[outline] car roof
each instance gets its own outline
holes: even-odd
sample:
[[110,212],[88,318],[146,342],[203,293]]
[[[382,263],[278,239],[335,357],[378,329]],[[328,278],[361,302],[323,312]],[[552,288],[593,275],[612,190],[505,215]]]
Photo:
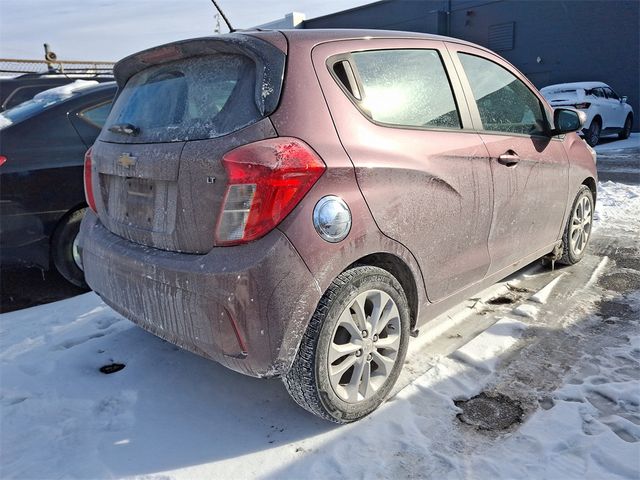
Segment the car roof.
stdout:
[[98,84],[81,90],[77,92],[77,96],[108,90],[115,89],[117,88],[117,83],[114,81],[110,81],[108,82],[103,82]]
[[583,89],[587,90],[597,88],[609,87],[608,85],[602,82],[592,81],[587,81],[585,82],[578,82],[558,84],[550,85],[543,88],[540,90],[555,90],[563,88],[568,90],[573,89]]
[[[416,39],[433,40],[451,42],[462,44],[478,48],[482,50],[489,51],[488,49],[479,45],[456,38],[433,34],[390,30],[358,29],[283,29],[278,30],[285,35],[289,40],[294,41],[298,40],[303,41],[319,43],[342,40],[361,39],[361,40],[377,38],[402,39]],[[251,32],[248,31],[240,33],[258,33],[259,31]]]
[[70,97],[77,97],[86,92],[93,92],[108,89],[113,86],[116,82],[107,82],[99,83],[94,80],[87,80],[79,79],[73,82],[60,85],[42,91],[36,94],[33,98],[41,98],[50,95],[58,95],[62,96],[66,95]]
[[154,57],[154,55],[162,55],[164,51],[170,49],[174,44],[186,45],[192,42],[223,42],[228,39],[237,45],[247,40],[247,37],[253,37],[265,40],[270,43],[268,37],[277,32],[284,36],[290,46],[293,44],[303,49],[312,50],[316,45],[334,41],[353,40],[388,39],[419,39],[455,43],[469,46],[493,55],[491,50],[476,44],[455,38],[432,34],[389,30],[357,29],[247,29],[211,36],[197,37],[171,42],[140,51],[126,57],[117,62],[114,67],[114,75],[117,81],[123,85],[132,75],[154,63],[155,58],[143,59],[143,55]]
[[[70,96],[64,96],[47,110],[51,110],[59,108],[67,108],[67,106],[73,102],[85,100],[92,100],[93,97],[101,98],[108,94],[115,95],[117,87],[116,81],[105,82],[85,87],[73,92]],[[47,92],[51,91],[56,89],[51,89],[41,92],[32,98],[34,99],[46,97]],[[11,108],[19,106],[17,105]]]

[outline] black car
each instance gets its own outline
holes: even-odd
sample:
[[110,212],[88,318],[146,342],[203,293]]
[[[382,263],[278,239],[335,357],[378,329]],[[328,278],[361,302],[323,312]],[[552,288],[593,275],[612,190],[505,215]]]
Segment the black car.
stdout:
[[84,154],[93,143],[106,119],[117,88],[114,82],[100,84],[96,82],[78,81],[39,93],[34,98],[0,114],[0,263],[3,268],[19,266],[36,266],[46,270],[53,266],[68,280],[77,286],[86,286],[75,247],[75,239],[86,207],[83,183]]
[[0,111],[7,110],[25,101],[32,99],[38,93],[59,86],[71,83],[79,79],[84,80],[94,80],[98,82],[108,82],[113,81],[113,76],[110,72],[88,73],[79,73],[75,72],[67,74],[62,72],[28,73],[12,77],[0,78]]

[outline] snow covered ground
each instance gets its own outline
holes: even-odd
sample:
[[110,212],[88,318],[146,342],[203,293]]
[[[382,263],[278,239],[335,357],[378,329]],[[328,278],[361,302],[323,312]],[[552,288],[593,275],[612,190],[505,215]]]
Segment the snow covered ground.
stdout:
[[[429,331],[414,340],[395,396],[378,411],[358,423],[340,427],[317,419],[293,404],[278,380],[261,380],[242,376],[166,343],[120,317],[91,293],[60,302],[0,315],[0,478],[437,478],[637,479],[640,475],[640,214],[640,185],[605,181],[598,186],[597,224],[589,253],[578,266],[552,270],[535,263],[433,321]],[[522,417],[502,430],[464,424],[459,417],[470,414],[463,402],[482,392],[489,398],[507,398]],[[99,368],[114,363],[125,364],[125,369],[105,376]],[[640,165],[632,158],[627,163],[640,174]],[[489,419],[494,411],[479,412]],[[500,414],[501,402],[493,404]]]
[[612,181],[617,183],[636,184],[640,184],[640,134],[634,132],[628,139],[620,141],[607,138],[602,140],[603,143],[596,146],[598,165],[599,177],[601,181]]
[[618,140],[616,136],[606,137],[602,138],[600,143],[595,147],[596,152],[601,153],[632,148],[640,148],[640,133],[636,132],[635,133],[631,133],[630,137],[624,140]]

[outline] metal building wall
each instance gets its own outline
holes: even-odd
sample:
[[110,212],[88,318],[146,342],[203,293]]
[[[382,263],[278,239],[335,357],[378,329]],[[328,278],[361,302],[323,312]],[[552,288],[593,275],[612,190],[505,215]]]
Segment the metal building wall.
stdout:
[[413,31],[444,34],[470,41],[494,49],[529,77],[538,88],[551,84],[576,81],[605,81],[620,95],[626,95],[635,112],[634,130],[638,132],[640,124],[640,1],[635,0],[384,0],[368,5],[305,21],[304,28],[366,28]]

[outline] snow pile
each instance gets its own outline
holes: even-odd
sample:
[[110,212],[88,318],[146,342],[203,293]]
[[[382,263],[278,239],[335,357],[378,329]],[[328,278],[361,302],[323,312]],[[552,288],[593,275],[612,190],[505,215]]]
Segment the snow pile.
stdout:
[[47,102],[51,100],[57,100],[73,96],[76,93],[99,84],[99,82],[94,80],[84,80],[78,79],[71,83],[48,89],[38,93],[32,98],[37,101]]
[[594,230],[598,230],[602,225],[606,225],[608,232],[614,229],[637,234],[636,227],[633,220],[637,218],[640,214],[640,185],[631,185],[611,182],[611,181],[598,183],[598,193],[594,218]]
[[[470,342],[464,345],[450,356],[450,359],[454,360],[456,365],[463,367],[472,367],[474,371],[484,372],[488,374],[494,372],[500,359],[500,355],[512,347],[520,336],[522,330],[526,329],[526,325],[516,320],[505,319],[501,319],[492,326]],[[463,374],[458,367],[450,367],[454,370],[450,376],[458,376]],[[465,393],[470,396],[480,392],[472,389],[466,388]],[[445,364],[449,362],[448,358]]]
[[2,113],[0,113],[0,130],[1,130],[13,124],[13,121]]
[[562,273],[548,284],[529,298],[531,301],[540,304],[545,304],[547,303],[552,292],[554,288],[565,274],[566,273]]

